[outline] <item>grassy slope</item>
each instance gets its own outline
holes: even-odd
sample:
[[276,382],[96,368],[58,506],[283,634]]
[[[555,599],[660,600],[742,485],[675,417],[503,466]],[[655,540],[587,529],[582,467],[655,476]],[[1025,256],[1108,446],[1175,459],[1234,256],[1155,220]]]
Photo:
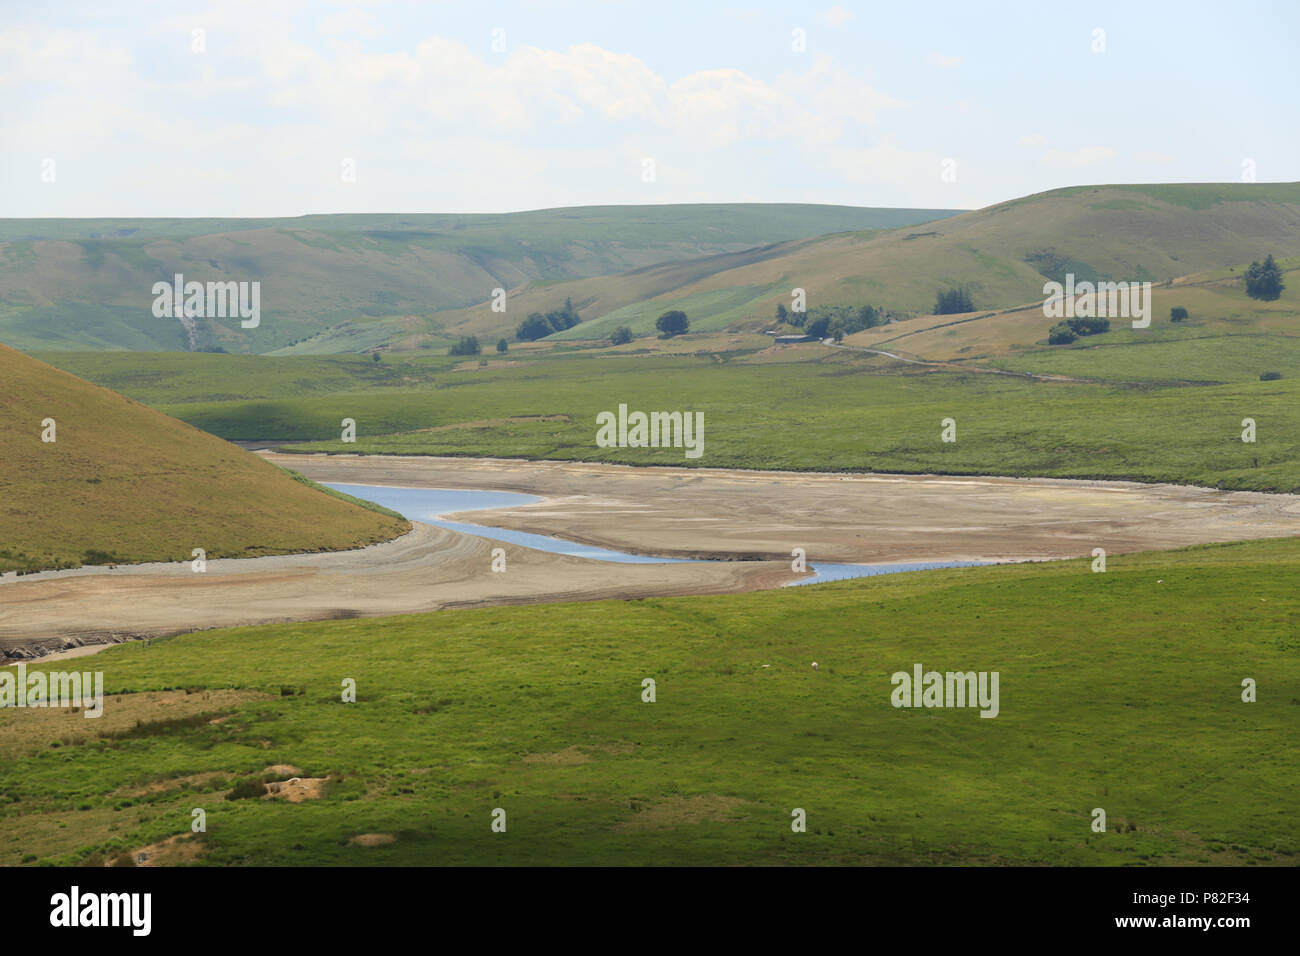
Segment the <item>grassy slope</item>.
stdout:
[[[769,349],[763,337],[714,336],[673,341],[673,348],[708,348],[701,352],[636,354],[628,349],[575,352],[511,349],[512,365],[481,368],[440,355],[405,353],[376,364],[352,358],[307,359],[179,355],[50,354],[47,358],[225,438],[246,440],[319,441],[318,450],[421,454],[478,455],[749,468],[1000,474],[1175,481],[1261,490],[1300,490],[1300,378],[1261,383],[1251,361],[1266,357],[1189,338],[1128,347],[1136,363],[1167,369],[1181,357],[1159,358],[1168,349],[1200,349],[1197,377],[1231,384],[1200,387],[1127,383],[1129,367],[1117,367],[1119,384],[1048,383],[1007,376],[908,369],[888,375],[888,360],[816,345]],[[594,443],[596,414],[621,403],[644,410],[698,409],[706,414],[705,456],[695,461],[663,449],[598,449]],[[358,421],[358,442],[347,446],[336,441],[344,416]],[[940,421],[949,416],[958,420],[957,444],[939,442]],[[1257,421],[1258,442],[1240,442],[1242,418]],[[1274,350],[1267,357],[1270,368],[1287,353]]]
[[[128,740],[99,740],[96,722],[65,714],[42,726],[24,712],[0,713],[8,759],[0,763],[0,828],[16,837],[0,845],[0,863],[66,863],[140,847],[189,830],[192,807],[209,813],[201,862],[216,864],[746,864],[761,863],[1296,864],[1300,826],[1290,808],[1299,777],[1285,746],[1300,733],[1296,625],[1300,615],[1300,545],[1287,540],[1113,558],[1106,574],[1090,574],[1087,562],[929,572],[748,595],[457,611],[434,615],[227,630],[111,649],[94,659],[109,692],[233,687],[265,692],[222,722],[140,726]],[[889,706],[890,674],[919,662],[935,670],[999,670],[1002,715],[987,721],[971,710],[899,710]],[[294,764],[307,776],[336,778],[326,798],[301,804],[221,798],[223,792],[274,763]],[[348,844],[360,833],[393,834],[396,842],[369,849]],[[499,806],[510,816],[506,835],[489,832],[489,813]],[[1239,701],[1244,676],[1259,681],[1258,704]],[[358,703],[339,703],[340,681],[357,680]],[[793,807],[808,811],[808,833],[789,830]],[[1107,810],[1108,833],[1089,831],[1094,807]],[[657,680],[657,703],[639,701],[644,677]],[[104,727],[126,703],[109,700]]]
[[[350,548],[394,537],[407,526],[405,521],[352,505],[309,488],[282,471],[222,441],[133,401],[0,345],[0,536],[0,570],[79,565],[87,550],[103,551],[122,562],[189,559],[196,546],[216,557]],[[55,419],[57,441],[41,442],[42,419]]]
[[0,220],[0,341],[22,348],[123,348],[137,350],[180,350],[189,346],[178,321],[152,317],[152,283],[177,272],[198,281],[255,280],[262,282],[262,325],[245,331],[236,319],[203,322],[197,345],[219,345],[233,352],[291,348],[304,353],[359,351],[398,341],[439,339],[437,327],[419,316],[487,300],[496,286],[512,289],[525,282],[597,275],[840,230],[880,228],[930,220],[953,212],[788,204],[702,204],[558,209],[496,215],[346,215],[256,220]]
[[[740,322],[769,322],[778,300],[789,304],[791,288],[805,288],[809,305],[870,303],[895,311],[924,313],[932,309],[937,289],[953,285],[969,286],[980,309],[1004,308],[1041,298],[1046,274],[1058,279],[1071,270],[1079,278],[1164,280],[1263,256],[1300,254],[1300,184],[1183,185],[1073,187],[1031,196],[913,228],[802,240],[747,254],[661,266],[620,275],[532,285],[511,300],[512,322],[530,311],[551,309],[570,296],[590,323],[560,334],[563,339],[607,335],[612,325],[627,324],[637,332],[651,331],[654,317],[666,309],[683,307],[700,329],[713,329]],[[492,335],[515,327],[483,306],[440,317],[450,329]],[[635,304],[637,310],[606,318]]]

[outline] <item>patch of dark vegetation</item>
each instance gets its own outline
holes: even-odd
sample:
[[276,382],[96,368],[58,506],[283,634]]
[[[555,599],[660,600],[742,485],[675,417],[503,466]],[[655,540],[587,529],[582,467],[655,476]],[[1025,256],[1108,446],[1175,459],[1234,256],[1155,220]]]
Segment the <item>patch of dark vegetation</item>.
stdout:
[[776,313],[777,323],[784,323],[804,330],[806,334],[820,338],[831,337],[838,340],[848,335],[886,323],[889,317],[885,311],[870,304],[859,306],[836,305],[816,307],[802,314],[788,310],[783,303],[778,303]]
[[1052,327],[1049,332],[1048,343],[1053,345],[1074,343],[1079,337],[1105,333],[1110,330],[1110,323],[1108,318],[1086,317],[1075,317],[1063,321]]
[[1246,270],[1244,276],[1247,296],[1258,300],[1271,301],[1278,299],[1285,288],[1280,267],[1275,262],[1273,257],[1270,253],[1262,264],[1253,260]]
[[202,713],[148,721],[138,719],[133,727],[115,731],[104,731],[99,734],[100,738],[111,740],[126,740],[168,735],[178,731],[185,731],[204,726],[214,719],[229,716],[231,711]]
[[934,309],[934,314],[939,315],[968,313],[976,310],[972,296],[969,290],[963,287],[953,287],[938,292]]
[[1272,381],[1281,380],[1283,376],[1281,373],[1274,371],[1268,371],[1260,374],[1259,379],[1261,381]]
[[1064,285],[1068,274],[1073,274],[1076,283],[1084,281],[1109,281],[1110,277],[1099,272],[1089,264],[1059,253],[1051,249],[1045,249],[1025,255],[1024,261],[1035,268],[1044,277]]
[[259,779],[246,779],[237,783],[226,795],[227,800],[259,798],[267,793],[266,783]]
[[539,312],[530,313],[516,330],[516,338],[520,341],[534,341],[577,325],[581,320],[570,298],[566,298],[564,307],[544,314]]

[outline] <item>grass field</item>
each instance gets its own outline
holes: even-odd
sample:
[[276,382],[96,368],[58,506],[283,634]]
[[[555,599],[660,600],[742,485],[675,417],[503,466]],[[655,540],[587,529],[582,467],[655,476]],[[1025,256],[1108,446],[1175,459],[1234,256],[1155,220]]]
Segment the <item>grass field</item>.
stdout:
[[[1269,541],[1113,558],[1103,575],[1082,562],[937,571],[748,595],[441,612],[434,615],[213,631],[115,648],[65,667],[103,669],[110,698],[100,722],[60,711],[0,711],[0,826],[15,838],[0,845],[0,864],[98,862],[189,832],[193,808],[204,808],[208,825],[186,858],[199,864],[1079,864],[1296,864],[1300,826],[1290,808],[1300,774],[1286,747],[1299,734],[1300,543]],[[972,709],[895,709],[889,675],[920,662],[926,669],[1000,672],[1000,715],[984,720]],[[292,776],[325,780],[319,800],[229,799],[236,786]],[[1258,703],[1241,702],[1242,680],[1258,681]],[[791,832],[791,810],[807,810],[807,833]],[[507,833],[490,832],[493,809],[507,812]],[[340,702],[345,678],[356,680],[357,702]],[[1097,806],[1107,813],[1107,833],[1089,829]],[[640,700],[646,677],[657,681],[655,703]]]
[[[1100,478],[1190,483],[1246,490],[1289,491],[1300,489],[1300,379],[1260,382],[1257,375],[1216,387],[1050,383],[988,374],[905,370],[882,375],[887,359],[814,345],[764,351],[722,345],[708,353],[630,355],[613,352],[540,352],[512,367],[450,369],[446,355],[395,361],[380,371],[354,359],[310,359],[295,373],[289,359],[245,357],[221,380],[222,356],[47,356],[214,434],[233,440],[306,441],[305,450],[370,453],[501,456],[688,466]],[[706,424],[704,457],[686,460],[679,449],[597,448],[595,416],[622,403],[631,409],[704,411]],[[218,394],[258,395],[248,400],[171,402],[176,396]],[[957,421],[957,442],[940,441],[941,421],[950,417]],[[339,442],[343,418],[357,421],[356,443]],[[1256,443],[1241,441],[1244,418],[1257,422]],[[1231,351],[1215,352],[1220,374]],[[196,358],[194,379],[178,372]]]

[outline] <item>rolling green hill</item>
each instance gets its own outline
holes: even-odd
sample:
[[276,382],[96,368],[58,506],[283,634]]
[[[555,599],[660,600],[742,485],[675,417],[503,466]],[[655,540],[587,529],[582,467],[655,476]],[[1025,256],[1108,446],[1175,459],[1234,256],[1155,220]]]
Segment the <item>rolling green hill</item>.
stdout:
[[[493,215],[333,215],[280,219],[0,220],[0,342],[22,349],[115,349],[171,351],[220,348],[233,352],[355,352],[393,344],[446,341],[428,314],[487,301],[495,288],[515,289],[525,283],[600,275],[838,231],[888,228],[950,216],[953,210],[872,209],[840,206],[781,204],[686,205],[579,207]],[[153,317],[153,284],[178,274],[199,282],[260,281],[262,324],[244,330],[237,319],[201,319],[192,341],[178,319]]]
[[[394,537],[410,527],[405,520],[351,503],[314,487],[224,441],[106,389],[85,381],[0,345],[0,543],[0,571],[163,560],[190,560],[192,549],[202,547],[210,558],[357,548]],[[53,441],[43,441],[47,420],[54,421]]]
[[585,321],[553,337],[559,340],[604,337],[621,324],[639,334],[651,334],[655,317],[666,309],[683,308],[697,330],[770,325],[777,301],[789,302],[792,288],[806,289],[808,306],[870,303],[895,312],[925,314],[932,310],[937,290],[951,286],[967,286],[979,310],[1006,308],[1041,299],[1043,282],[1073,272],[1078,280],[1165,280],[1274,255],[1300,255],[1300,183],[1281,184],[1075,186],[1030,196],[926,224],[880,232],[837,234],[792,241],[765,248],[643,268],[620,274],[552,283],[532,283],[513,298],[509,320],[484,305],[436,317],[447,330],[489,337],[510,332],[523,314],[557,308],[569,296]]

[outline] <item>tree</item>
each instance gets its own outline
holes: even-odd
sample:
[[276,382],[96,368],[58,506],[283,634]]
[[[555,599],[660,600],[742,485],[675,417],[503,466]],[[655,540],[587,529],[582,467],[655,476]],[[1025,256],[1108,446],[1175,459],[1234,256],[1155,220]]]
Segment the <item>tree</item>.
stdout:
[[554,330],[545,316],[538,312],[533,312],[520,324],[516,332],[516,337],[521,341],[534,341],[551,334]]
[[689,320],[686,314],[679,310],[670,310],[660,315],[656,321],[656,328],[662,333],[661,338],[666,338],[685,333],[689,327]]
[[631,329],[625,326],[619,326],[611,335],[611,342],[614,346],[630,343],[633,337]]
[[830,322],[830,318],[824,314],[810,321],[806,326],[804,330],[807,335],[814,336],[819,339],[826,337]]
[[501,354],[508,352],[509,344],[505,338],[501,338],[496,345],[496,351]]
[[476,336],[462,336],[457,342],[450,347],[449,354],[454,356],[471,355],[477,355],[480,351],[480,346]]
[[1185,321],[1188,317],[1188,310],[1184,307],[1176,306],[1171,308],[1170,313],[1170,318],[1171,322],[1180,322]]
[[969,292],[962,288],[955,287],[938,293],[934,311],[935,315],[962,313],[975,311],[973,300]]
[[777,303],[775,316],[778,323],[783,324],[787,322],[788,312],[786,306],[782,303]]
[[372,354],[372,361],[375,363],[379,363],[381,360],[380,354],[377,351]]
[[1254,260],[1247,268],[1245,275],[1246,292],[1249,297],[1262,300],[1276,300],[1284,289],[1281,270],[1270,253],[1262,265]]

